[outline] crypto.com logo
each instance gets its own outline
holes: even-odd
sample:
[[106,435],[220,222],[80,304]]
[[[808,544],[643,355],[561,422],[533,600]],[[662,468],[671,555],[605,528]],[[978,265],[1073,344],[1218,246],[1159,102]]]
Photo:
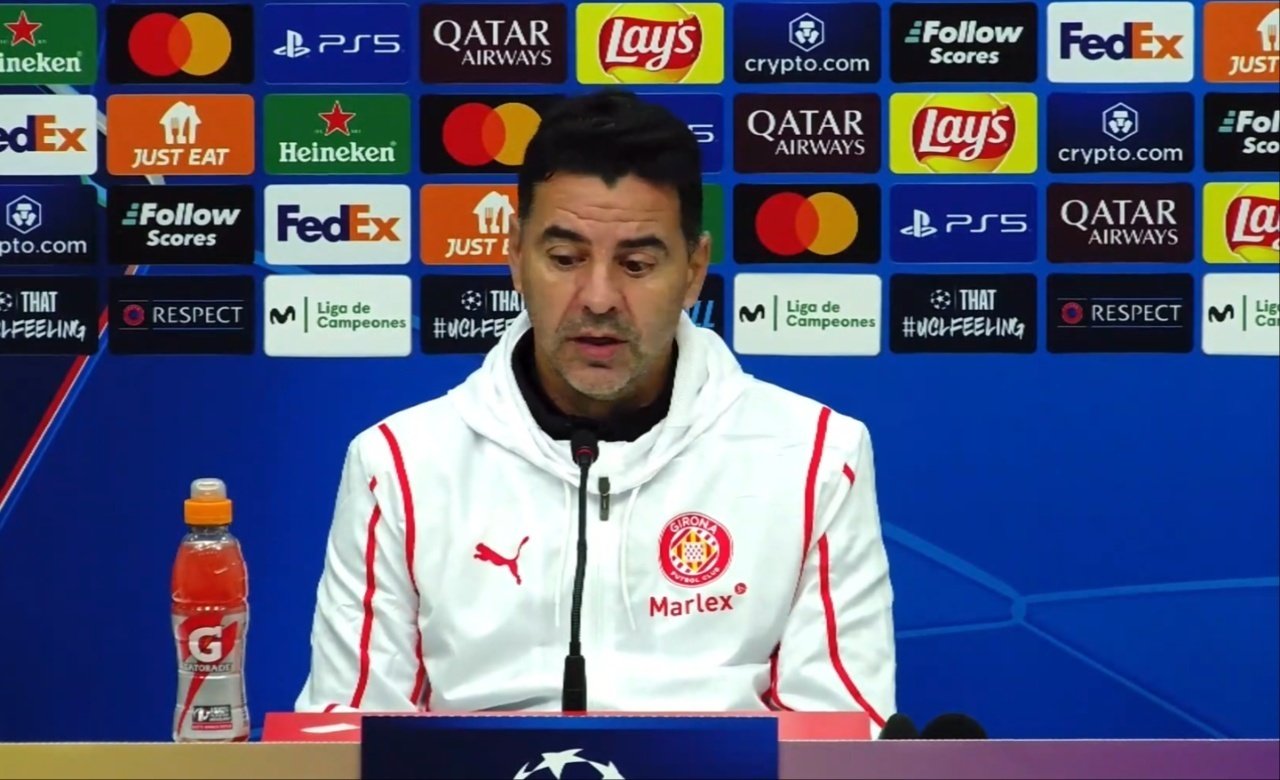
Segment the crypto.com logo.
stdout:
[[496,162],[509,166],[517,166],[522,162],[526,146],[540,124],[540,116],[536,110],[521,102],[507,102],[493,107],[480,103],[466,103],[453,109],[445,119],[442,130],[442,139],[446,152],[458,163],[474,167]]
[[769,197],[758,209],[755,218],[755,231],[762,246],[775,255],[788,257],[807,252],[823,255],[836,255],[849,248],[857,236],[859,228],[859,215],[853,203],[843,196],[833,192],[820,192],[805,196],[792,192],[780,192]]
[[822,45],[825,41],[825,25],[822,20],[810,13],[807,12],[789,21],[789,40],[792,45],[804,52],[808,53]]

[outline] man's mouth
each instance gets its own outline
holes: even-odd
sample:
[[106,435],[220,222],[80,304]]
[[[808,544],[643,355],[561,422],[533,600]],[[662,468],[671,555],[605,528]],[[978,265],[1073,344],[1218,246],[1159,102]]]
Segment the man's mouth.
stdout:
[[608,346],[623,343],[623,339],[607,336],[580,336],[571,339],[576,342],[597,346]]

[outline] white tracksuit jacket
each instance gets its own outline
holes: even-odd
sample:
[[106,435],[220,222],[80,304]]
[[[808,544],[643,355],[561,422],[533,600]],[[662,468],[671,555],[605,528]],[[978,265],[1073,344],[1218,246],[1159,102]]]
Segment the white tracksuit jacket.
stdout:
[[[896,707],[892,591],[879,522],[871,442],[865,425],[804,397],[746,375],[722,339],[684,317],[678,329],[679,358],[669,414],[636,442],[603,442],[590,472],[587,567],[581,627],[590,710],[653,711],[867,711],[874,734]],[[444,396],[401,411],[355,436],[346,454],[314,617],[310,674],[295,704],[298,711],[406,711],[559,710],[575,562],[578,472],[566,442],[552,440],[535,423],[513,379],[512,350],[530,322],[521,313],[471,376]],[[598,478],[609,478],[607,520]]]

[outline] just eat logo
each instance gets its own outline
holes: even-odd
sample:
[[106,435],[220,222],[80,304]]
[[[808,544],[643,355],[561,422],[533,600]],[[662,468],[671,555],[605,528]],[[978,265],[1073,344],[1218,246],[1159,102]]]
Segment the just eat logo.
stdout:
[[1185,82],[1193,78],[1194,14],[1191,3],[1144,3],[1051,3],[1049,9],[1048,77],[1052,82]]

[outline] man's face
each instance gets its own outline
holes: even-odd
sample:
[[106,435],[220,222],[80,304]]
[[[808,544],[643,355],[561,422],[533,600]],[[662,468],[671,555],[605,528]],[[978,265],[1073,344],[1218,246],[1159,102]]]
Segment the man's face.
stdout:
[[533,327],[537,351],[564,384],[593,401],[624,401],[652,383],[652,372],[670,348],[682,310],[695,304],[700,293],[709,257],[709,239],[704,236],[692,252],[681,232],[679,201],[674,189],[659,187],[630,175],[610,187],[594,176],[558,175],[537,185],[528,219],[513,231],[510,261],[514,286],[523,296]]

